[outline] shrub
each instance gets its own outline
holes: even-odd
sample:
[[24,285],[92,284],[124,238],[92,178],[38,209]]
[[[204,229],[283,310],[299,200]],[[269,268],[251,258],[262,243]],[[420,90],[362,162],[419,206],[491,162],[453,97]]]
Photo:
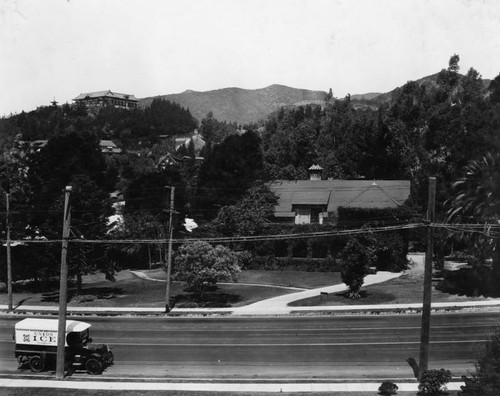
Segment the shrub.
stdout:
[[364,282],[364,278],[369,272],[369,268],[375,259],[371,249],[360,243],[357,239],[353,237],[340,254],[341,275],[342,281],[349,287],[349,298],[355,299],[360,298],[359,292]]
[[462,377],[466,385],[461,387],[463,394],[469,396],[495,396],[500,394],[500,373],[498,368],[500,367],[500,331],[497,331],[489,340],[486,344],[482,353],[475,363],[476,372],[472,374],[472,378]]
[[381,385],[378,390],[380,395],[387,396],[395,395],[397,393],[398,387],[396,384],[390,381],[383,381]]
[[429,395],[437,395],[441,393],[442,387],[448,383],[452,379],[450,370],[440,369],[431,369],[423,372],[420,379],[420,383],[418,387],[420,394]]
[[470,268],[465,268],[455,271],[443,271],[444,279],[437,285],[437,289],[446,293],[471,296],[475,297],[482,295],[486,297],[496,297],[500,296],[498,285],[500,278],[492,269],[482,266],[484,267]]

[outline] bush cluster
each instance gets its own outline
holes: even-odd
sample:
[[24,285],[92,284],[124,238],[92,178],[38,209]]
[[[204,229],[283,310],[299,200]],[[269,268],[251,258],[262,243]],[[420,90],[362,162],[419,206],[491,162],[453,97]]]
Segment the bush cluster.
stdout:
[[446,293],[471,296],[475,297],[479,296],[492,297],[500,297],[500,290],[498,286],[500,282],[499,276],[491,268],[485,267],[479,267],[477,268],[463,268],[457,271],[443,271],[443,280],[437,285],[437,289]]
[[378,390],[380,395],[385,396],[391,396],[396,394],[398,389],[399,389],[397,385],[394,382],[390,381],[383,381],[381,385]]
[[437,395],[441,393],[442,387],[448,383],[452,378],[450,370],[440,369],[431,369],[423,372],[421,376],[419,385],[418,387],[420,394],[427,395]]
[[471,377],[462,376],[465,385],[461,387],[463,395],[472,396],[496,396],[500,394],[500,331],[497,330],[485,345],[484,349],[478,358],[475,363],[475,371]]
[[[351,238],[347,236],[333,236],[309,240],[277,240],[254,243],[244,243],[241,248],[252,253],[252,260],[248,261],[244,268],[258,270],[274,270],[283,269],[313,271],[339,271],[337,262],[343,250]],[[382,233],[357,237],[361,244],[368,247],[375,255],[374,266],[379,270],[392,271],[397,272],[407,268],[408,236],[406,231]],[[322,231],[331,231],[339,229],[330,225],[312,225],[273,225],[266,228],[264,235],[275,235],[301,233],[318,231],[320,226]]]
[[353,228],[357,228],[364,225],[369,224],[373,226],[380,226],[406,223],[410,222],[415,215],[415,212],[406,206],[400,206],[396,208],[363,208],[341,207],[338,208],[338,225],[344,227]]

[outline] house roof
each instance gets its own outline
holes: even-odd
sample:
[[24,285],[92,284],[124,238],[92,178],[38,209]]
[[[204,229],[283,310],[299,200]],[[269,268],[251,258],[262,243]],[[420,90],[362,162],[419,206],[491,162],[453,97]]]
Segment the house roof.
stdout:
[[329,201],[330,195],[330,191],[317,191],[305,192],[299,191],[294,194],[292,200],[292,205],[322,205],[327,206]]
[[90,99],[105,97],[119,99],[132,101],[136,102],[140,101],[134,96],[135,95],[112,92],[111,90],[106,90],[108,91],[101,91],[86,93],[81,93],[80,95],[73,99],[74,101]]
[[107,153],[118,154],[122,152],[123,151],[119,148],[117,146],[113,141],[109,140],[100,140],[99,144],[102,152]]
[[408,199],[410,192],[410,181],[406,180],[301,180],[297,181],[277,181],[270,184],[270,189],[279,196],[278,204],[275,208],[275,217],[289,217],[292,210],[292,205],[327,205],[327,212],[336,212],[339,207],[380,208],[387,208],[400,206]]
[[182,157],[182,158],[172,154],[173,153],[168,153],[166,154],[161,156],[158,161],[157,163],[157,167],[162,167],[167,164],[177,164],[181,162],[185,162],[189,160],[190,158],[186,156]]

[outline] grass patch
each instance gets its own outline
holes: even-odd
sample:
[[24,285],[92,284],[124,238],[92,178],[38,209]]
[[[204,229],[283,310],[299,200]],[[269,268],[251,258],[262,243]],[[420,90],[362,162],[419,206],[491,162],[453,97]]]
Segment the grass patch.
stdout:
[[[237,283],[218,284],[216,288],[207,292],[203,299],[187,289],[183,283],[172,282],[171,294],[174,305],[179,308],[186,307],[237,307],[247,305],[261,300],[295,292],[287,287],[297,287],[306,289],[328,286],[342,283],[339,273],[310,272],[300,271],[262,271],[250,270],[241,272]],[[84,277],[82,296],[76,296],[76,287],[70,287],[68,291],[70,307],[150,307],[163,308],[165,304],[165,283],[140,278],[128,271],[121,271],[116,276],[116,282],[106,281],[103,274],[95,274]],[[423,274],[410,272],[402,276],[379,284],[367,286],[361,289],[361,298],[356,300],[347,299],[343,293],[331,294],[326,297],[317,296],[292,303],[291,306],[363,305],[416,303],[421,302],[423,289]],[[26,282],[21,290],[16,290],[13,296],[14,306],[33,305],[55,306],[58,302],[58,289],[54,286],[52,290],[43,292],[29,292]],[[484,297],[475,298],[444,293],[433,288],[432,302],[484,301]],[[142,271],[152,278],[161,280],[166,278],[163,268]],[[7,304],[7,293],[0,293],[0,304]]]
[[336,272],[318,272],[296,271],[288,271],[276,270],[264,271],[248,270],[239,274],[238,279],[238,283],[251,283],[272,285],[288,287],[295,287],[307,289],[333,285],[340,283],[342,283],[340,273]]
[[[128,271],[123,271],[117,274],[115,283],[105,280],[103,274],[95,274],[84,277],[82,294],[77,296],[75,287],[70,285],[68,289],[68,306],[89,307],[95,306],[106,307],[153,307],[164,308],[166,283],[142,279]],[[222,307],[241,306],[265,299],[293,292],[291,289],[257,286],[245,286],[237,283],[219,284],[215,289],[208,291],[202,300],[194,293],[186,289],[185,285],[179,282],[172,282],[171,295],[177,307]],[[24,284],[23,290],[13,293],[13,300],[15,308],[27,305],[53,306],[58,304],[59,296],[58,288],[54,286],[51,290],[43,292],[29,292],[28,284]],[[161,268],[150,271],[145,271],[151,278],[160,279],[165,279],[165,273]],[[0,304],[7,304],[7,293],[0,293]],[[290,279],[301,276],[301,274],[290,274]],[[279,278],[280,274],[275,274],[276,283],[280,283]]]
[[[337,305],[341,306],[348,305],[365,305],[388,304],[397,304],[418,303],[422,301],[423,291],[423,275],[417,275],[407,274],[381,283],[362,287],[360,292],[361,298],[353,300],[346,297],[345,293],[330,294],[326,297],[317,296],[293,302],[289,306],[328,306]],[[486,299],[482,297],[474,298],[445,293],[440,291],[433,284],[432,293],[432,302],[485,301]]]

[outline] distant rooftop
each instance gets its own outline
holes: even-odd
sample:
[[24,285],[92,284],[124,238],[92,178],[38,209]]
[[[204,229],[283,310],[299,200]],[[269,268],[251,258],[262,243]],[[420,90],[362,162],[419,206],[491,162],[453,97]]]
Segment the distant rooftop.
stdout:
[[400,206],[409,198],[410,190],[410,180],[308,180],[290,181],[283,180],[270,183],[270,190],[279,196],[278,204],[275,208],[275,217],[290,217],[295,205],[325,205],[327,212],[337,212],[339,207],[374,208],[387,208]]
[[114,92],[110,90],[105,91],[101,91],[86,93],[82,93],[72,100],[76,101],[83,100],[100,98],[104,97],[108,98],[126,100],[137,102],[139,101],[134,95]]

